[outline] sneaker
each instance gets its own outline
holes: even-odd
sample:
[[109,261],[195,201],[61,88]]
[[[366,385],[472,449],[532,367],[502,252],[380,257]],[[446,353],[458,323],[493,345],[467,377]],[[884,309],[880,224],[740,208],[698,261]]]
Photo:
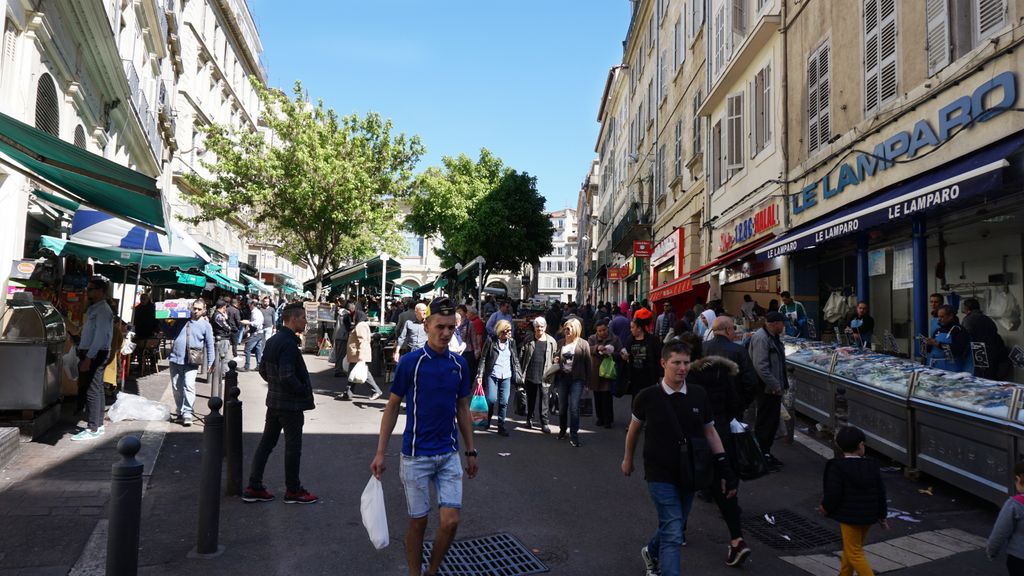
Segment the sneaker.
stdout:
[[169,419],[170,424],[171,423],[179,424],[182,422],[182,418],[180,415],[176,415],[172,414]]
[[542,432],[545,434],[549,434],[552,432],[550,426],[546,425],[546,424],[542,426]]
[[563,430],[558,433],[557,438],[559,440],[564,440],[566,437],[566,432]]
[[499,426],[497,430],[497,434],[504,437],[508,437],[509,436],[509,432],[507,430],[504,426]]
[[316,503],[319,498],[305,490],[304,488],[299,488],[301,489],[295,492],[290,491],[286,492],[283,501],[287,504],[309,504]]
[[251,503],[254,502],[265,502],[274,500],[274,495],[267,491],[265,487],[254,488],[252,487],[246,487],[243,492],[242,498],[243,502]]
[[579,438],[573,438],[571,439],[570,440],[570,444],[572,447],[579,448],[582,444]]
[[105,433],[105,428],[104,426],[100,426],[97,430],[97,434],[100,435],[106,434]]
[[378,399],[382,397],[382,393],[378,392],[374,392],[368,399],[369,401],[373,401]]
[[181,425],[184,427],[191,427],[192,425],[193,419],[190,417],[184,417],[183,419],[182,417]]
[[647,545],[641,548],[641,556],[644,562],[647,576],[660,576],[660,569],[657,561],[650,556]]
[[750,548],[746,545],[745,541],[741,539],[739,544],[736,546],[729,546],[729,549],[727,557],[726,565],[731,566],[739,566],[750,556],[751,552]]
[[338,400],[345,401],[349,401],[353,400],[349,392],[346,392],[337,397]]
[[100,430],[95,431],[89,430],[88,428],[81,431],[69,438],[73,441],[85,441],[97,439],[103,435],[103,432],[99,431]]

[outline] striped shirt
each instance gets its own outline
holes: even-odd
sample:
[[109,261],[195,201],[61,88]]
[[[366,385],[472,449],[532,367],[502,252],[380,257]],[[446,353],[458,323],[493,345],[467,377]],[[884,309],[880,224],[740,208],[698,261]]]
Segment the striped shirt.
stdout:
[[471,377],[468,364],[462,356],[448,351],[439,354],[427,345],[402,356],[398,364],[390,392],[406,400],[407,410],[402,452],[410,457],[439,455],[458,451],[458,429],[456,418],[458,400],[471,396]]

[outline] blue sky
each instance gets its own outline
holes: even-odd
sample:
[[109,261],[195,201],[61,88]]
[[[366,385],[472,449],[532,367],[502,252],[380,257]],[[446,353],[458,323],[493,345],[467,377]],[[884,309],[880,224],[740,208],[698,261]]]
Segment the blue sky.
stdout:
[[289,89],[297,78],[311,94],[342,114],[376,111],[393,120],[397,130],[420,135],[428,149],[417,170],[440,163],[441,156],[465,153],[475,158],[481,147],[487,147],[514,169],[535,175],[549,210],[576,206],[577,193],[593,158],[597,129],[596,114],[609,67],[618,63],[629,16],[629,2],[625,0],[248,0],[264,44],[264,58],[272,85]]

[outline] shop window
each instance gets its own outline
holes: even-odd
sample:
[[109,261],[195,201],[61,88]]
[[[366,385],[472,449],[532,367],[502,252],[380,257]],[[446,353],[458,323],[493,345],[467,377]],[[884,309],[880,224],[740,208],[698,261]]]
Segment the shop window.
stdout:
[[896,0],[864,0],[864,58],[865,80],[865,113],[872,113],[887,103],[895,99],[898,93]]
[[59,138],[59,113],[57,95],[53,79],[48,73],[44,73],[39,79],[37,86],[35,113],[35,128]]
[[928,74],[933,75],[951,62],[964,56],[980,44],[1002,30],[1009,24],[1007,0],[926,0],[925,6],[926,46],[927,52]]
[[751,120],[752,124],[752,156],[765,149],[770,141],[771,137],[771,66],[768,65],[757,73],[752,84],[751,102],[752,114]]
[[671,261],[661,266],[655,268],[655,277],[656,285],[660,286],[669,282],[675,279],[675,263]]
[[807,73],[808,81],[808,132],[807,136],[808,152],[810,155],[829,143],[831,138],[830,129],[830,65],[829,54],[830,46],[827,40],[818,49],[813,52],[808,60],[808,69]]

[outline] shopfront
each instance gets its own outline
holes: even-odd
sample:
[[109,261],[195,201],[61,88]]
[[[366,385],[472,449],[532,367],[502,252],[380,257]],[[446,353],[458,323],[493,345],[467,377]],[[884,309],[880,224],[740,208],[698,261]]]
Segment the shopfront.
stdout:
[[754,250],[773,238],[782,226],[782,204],[777,198],[768,198],[752,207],[720,228],[715,239],[715,261],[706,268],[712,285],[718,289],[710,297],[714,299],[721,299],[723,308],[739,320],[744,319],[744,310],[749,316],[753,306],[744,306],[745,296],[750,296],[752,302],[767,311],[773,299],[777,300],[781,289],[780,260],[776,259],[758,261]]

